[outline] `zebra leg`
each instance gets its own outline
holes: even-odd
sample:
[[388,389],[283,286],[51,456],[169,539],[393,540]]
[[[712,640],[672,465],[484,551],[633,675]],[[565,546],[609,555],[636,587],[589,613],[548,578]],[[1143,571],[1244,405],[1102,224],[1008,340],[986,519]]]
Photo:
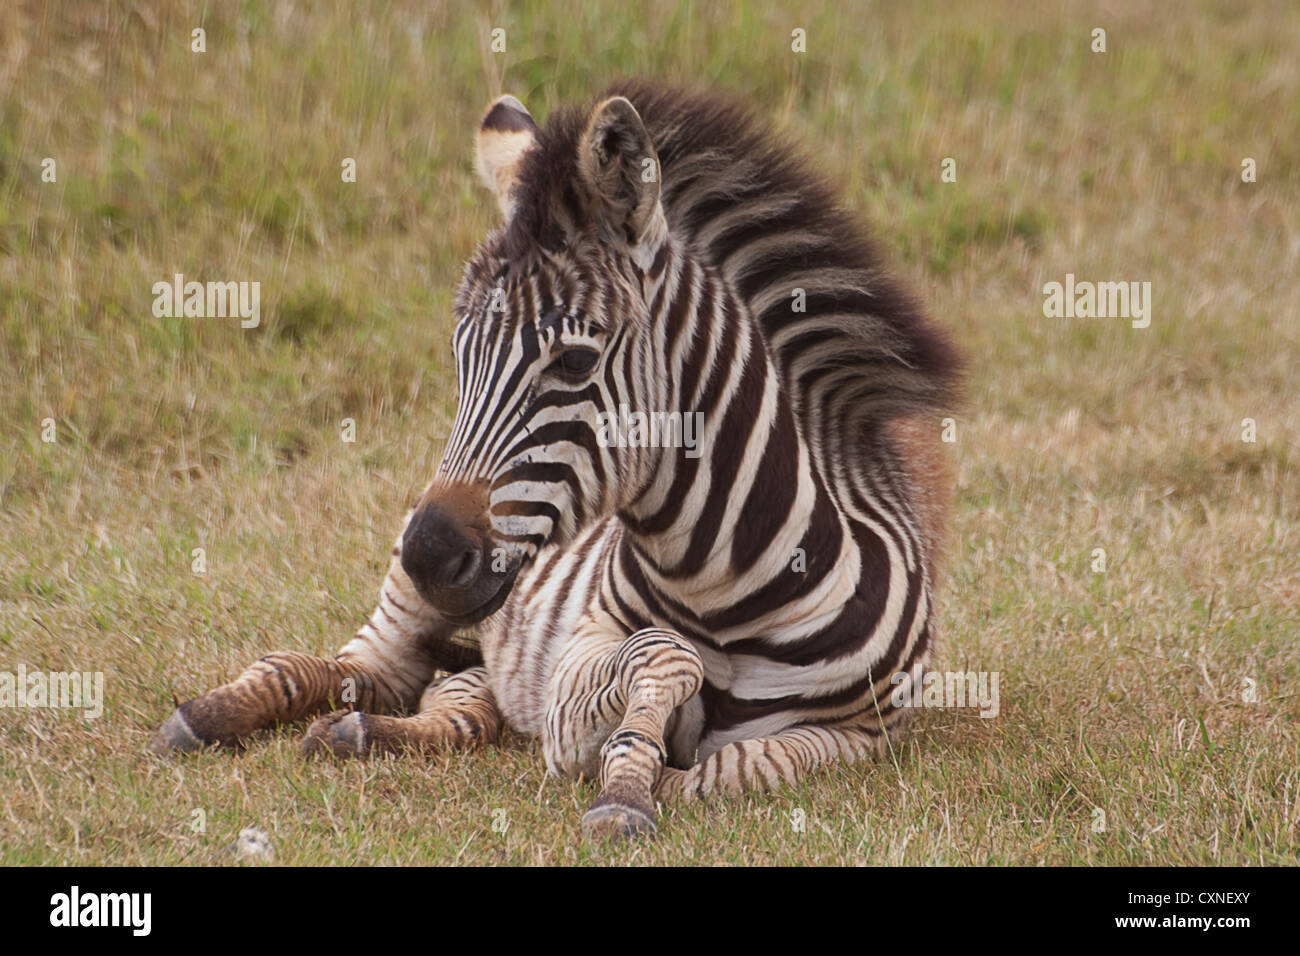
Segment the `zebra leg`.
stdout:
[[[796,781],[819,766],[838,760],[850,763],[868,757],[878,757],[887,751],[887,735],[876,714],[862,714],[838,722],[821,725],[799,725],[772,736],[729,743],[688,769],[666,768],[658,781],[654,795],[660,799],[694,799],[722,793],[734,794],[750,789],[773,789]],[[897,721],[889,730],[890,735],[900,729],[902,721]]]
[[584,816],[581,827],[588,840],[630,836],[655,831],[654,788],[666,765],[667,751],[663,735],[672,712],[698,694],[704,678],[700,656],[686,640],[671,630],[649,627],[630,636],[619,646],[614,660],[612,698],[623,714],[620,723],[602,746],[600,756],[601,794]]
[[384,707],[392,697],[366,669],[353,661],[321,658],[293,651],[272,653],[256,661],[236,680],[180,705],[156,732],[149,747],[156,753],[189,752],[211,745],[238,747],[254,731],[305,718],[343,697],[344,688],[356,687],[356,707]]
[[329,752],[341,758],[428,750],[436,747],[467,748],[496,742],[502,720],[488,682],[486,668],[479,666],[456,673],[430,685],[422,697],[418,714],[405,718],[350,711],[337,711],[317,719],[309,729],[303,745],[308,754]]
[[198,750],[208,745],[238,746],[255,731],[313,716],[340,704],[361,711],[387,711],[412,708],[437,669],[458,670],[482,662],[477,651],[451,643],[452,629],[420,598],[400,566],[400,537],[375,610],[369,621],[333,660],[295,652],[277,652],[260,659],[234,681],[180,705],[154,735],[149,748],[160,754]]

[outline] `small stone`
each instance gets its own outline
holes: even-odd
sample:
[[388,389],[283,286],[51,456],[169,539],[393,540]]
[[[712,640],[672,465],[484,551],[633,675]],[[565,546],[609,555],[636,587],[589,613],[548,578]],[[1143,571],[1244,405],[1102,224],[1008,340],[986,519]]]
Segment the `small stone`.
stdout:
[[257,827],[245,827],[239,834],[233,849],[236,860],[241,862],[246,861],[256,863],[273,863],[275,859],[275,850],[269,834]]

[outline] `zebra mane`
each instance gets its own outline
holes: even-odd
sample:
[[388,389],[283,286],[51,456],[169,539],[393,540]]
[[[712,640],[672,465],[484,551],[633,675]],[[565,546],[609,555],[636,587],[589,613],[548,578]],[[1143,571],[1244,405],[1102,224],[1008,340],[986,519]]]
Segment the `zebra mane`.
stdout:
[[[833,188],[796,149],[735,100],[639,80],[618,81],[592,102],[619,95],[629,98],[639,113],[660,157],[663,205],[670,232],[696,258],[725,271],[761,325],[770,353],[806,431],[814,428],[826,442],[837,443],[864,423],[941,409],[957,400],[962,362],[946,334],[929,322],[917,301],[883,270],[881,257],[855,218],[837,202]],[[587,225],[577,178],[577,146],[592,104],[554,110],[522,164],[515,195],[515,212],[504,237],[504,254],[515,264],[535,258],[539,248],[562,249],[567,232]]]

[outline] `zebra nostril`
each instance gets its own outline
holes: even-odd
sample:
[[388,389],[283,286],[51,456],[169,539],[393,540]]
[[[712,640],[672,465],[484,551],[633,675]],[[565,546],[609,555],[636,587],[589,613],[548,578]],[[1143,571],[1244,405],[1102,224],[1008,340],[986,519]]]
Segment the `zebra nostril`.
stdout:
[[446,579],[447,586],[455,588],[465,588],[476,579],[481,561],[479,550],[467,548],[459,556],[458,562],[449,562],[446,568],[452,572]]
[[482,564],[481,549],[475,541],[463,532],[459,523],[442,509],[432,506],[418,511],[413,517],[404,533],[400,560],[404,571],[418,587],[440,590],[464,590],[470,588],[477,580]]

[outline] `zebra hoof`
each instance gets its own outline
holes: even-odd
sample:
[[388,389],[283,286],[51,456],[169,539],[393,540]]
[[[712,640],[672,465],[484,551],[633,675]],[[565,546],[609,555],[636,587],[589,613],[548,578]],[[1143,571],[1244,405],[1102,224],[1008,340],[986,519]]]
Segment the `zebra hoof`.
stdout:
[[164,756],[177,753],[189,753],[201,750],[211,745],[196,734],[180,711],[176,709],[155,733],[150,741],[149,748],[155,755]]
[[637,808],[613,802],[603,804],[599,803],[588,810],[581,821],[584,838],[589,842],[599,842],[628,839],[644,836],[653,840],[657,828],[653,816]]
[[309,756],[328,752],[338,757],[363,757],[368,751],[362,713],[354,711],[335,711],[316,720],[310,727],[304,742],[304,752]]

